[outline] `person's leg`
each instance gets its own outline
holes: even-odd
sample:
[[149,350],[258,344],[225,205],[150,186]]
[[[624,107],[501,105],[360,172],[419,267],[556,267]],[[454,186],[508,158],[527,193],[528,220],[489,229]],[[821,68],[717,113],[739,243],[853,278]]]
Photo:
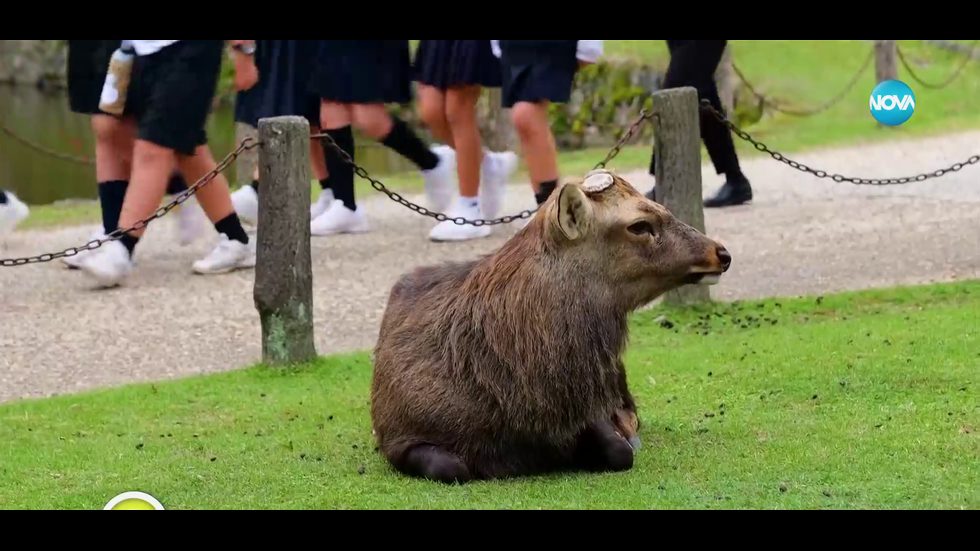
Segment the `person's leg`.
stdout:
[[[368,230],[367,222],[362,209],[358,208],[355,201],[354,182],[354,169],[336,149],[324,141],[322,145],[325,152],[326,163],[332,200],[328,203],[324,202],[322,213],[312,218],[311,225],[311,235],[322,236],[343,233],[360,233]],[[350,106],[336,102],[322,101],[320,115],[322,132],[329,135],[340,149],[353,160],[355,159],[355,145],[352,127],[352,110]]]
[[528,168],[537,204],[542,205],[557,187],[559,176],[555,140],[550,128],[547,112],[548,101],[536,103],[520,101],[513,106],[512,118],[521,143],[522,149]]
[[117,226],[128,186],[132,167],[133,146],[136,138],[136,122],[130,118],[122,119],[106,114],[93,114],[91,118],[91,125],[95,138],[96,172],[104,232],[109,233]]
[[471,201],[478,201],[480,181],[480,169],[484,154],[478,126],[476,109],[481,93],[481,86],[469,86],[448,90],[445,112],[455,146],[460,196]]
[[[484,156],[477,120],[476,107],[481,94],[481,86],[466,86],[451,89],[447,92],[446,113],[456,148],[457,170],[459,182],[459,203],[452,211],[453,218],[460,216],[471,220],[483,218],[480,202],[481,168]],[[455,241],[488,236],[491,232],[490,226],[459,225],[452,221],[448,220],[435,226],[430,233],[430,239],[437,241]]]
[[[208,220],[195,196],[191,196],[180,205],[176,211],[178,236],[178,241],[181,246],[187,246],[203,236],[208,226]],[[180,195],[189,189],[188,183],[179,168],[175,168],[168,181],[166,195]]]
[[[136,62],[141,66],[138,78],[140,87],[139,136],[134,148],[132,178],[116,230],[131,228],[151,215],[159,207],[176,162],[187,178],[196,182],[216,167],[207,148],[204,128],[217,83],[224,43],[220,41],[179,41]],[[219,174],[208,185],[198,189],[197,196],[202,207],[224,238],[212,254],[194,267],[197,272],[213,273],[254,265],[254,255],[232,207],[226,180]],[[117,285],[127,276],[132,267],[130,259],[145,227],[121,235],[119,240],[108,243],[99,254],[86,261],[83,268],[105,286]]]
[[447,97],[451,91],[446,91],[424,84],[418,84],[418,107],[419,115],[424,124],[431,130],[433,136],[439,141],[451,148],[456,149],[454,138],[447,112]]
[[[717,173],[725,175],[726,181],[714,197],[705,200],[704,206],[710,208],[738,205],[752,200],[752,192],[750,183],[741,170],[730,129],[709,112],[700,111],[700,128],[703,141]],[[692,84],[698,91],[699,100],[707,98],[713,108],[725,115],[717,89],[714,74],[723,54],[727,41],[719,40],[698,40],[690,53],[692,70],[696,70],[696,78],[692,79]]]
[[432,210],[443,212],[450,205],[452,198],[453,155],[442,149],[430,149],[411,129],[405,122],[390,115],[383,104],[354,104],[352,110],[354,123],[361,132],[403,156],[417,166],[425,177],[425,188]]
[[[714,108],[724,114],[713,75],[722,57],[727,41],[719,40],[684,40],[667,42],[671,53],[671,60],[664,81],[664,88],[675,88],[685,86],[694,87],[698,93],[698,100],[707,99]],[[716,196],[705,201],[705,207],[714,207],[744,203],[752,198],[751,186],[741,171],[730,130],[710,113],[700,111],[699,116],[701,136],[717,173],[726,175],[726,182]],[[651,159],[650,174],[655,175],[655,159]],[[655,188],[646,193],[648,198],[655,200]]]

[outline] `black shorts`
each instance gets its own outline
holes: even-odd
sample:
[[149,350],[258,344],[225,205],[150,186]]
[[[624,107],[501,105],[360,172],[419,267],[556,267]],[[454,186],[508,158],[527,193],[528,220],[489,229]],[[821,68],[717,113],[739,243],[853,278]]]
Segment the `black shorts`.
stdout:
[[348,104],[409,103],[412,97],[411,84],[412,75],[411,56],[408,40],[321,40],[314,73],[309,88],[312,94],[327,101]]
[[578,65],[576,54],[577,41],[560,40],[538,41],[500,41],[503,76],[502,93],[502,106],[509,109],[519,102],[540,103],[544,101],[555,103],[565,103],[569,101]]
[[72,112],[86,115],[107,114],[99,109],[100,99],[112,54],[121,44],[122,40],[68,40],[67,65],[67,79],[69,104]]
[[225,44],[224,40],[182,40],[149,55],[136,57],[126,106],[136,118],[138,126],[138,138],[172,150],[182,155],[193,155],[197,147],[207,143],[206,125],[218,83]]
[[421,40],[416,53],[414,67],[414,79],[418,82],[444,91],[450,88],[475,85],[487,88],[496,88],[502,86],[502,71],[501,62],[493,53],[490,40]]
[[236,98],[235,120],[257,128],[258,119],[282,116],[301,116],[306,118],[311,126],[320,126],[320,97],[310,92],[310,82],[317,58],[320,40],[256,40],[255,62],[260,80],[251,89],[239,92]]

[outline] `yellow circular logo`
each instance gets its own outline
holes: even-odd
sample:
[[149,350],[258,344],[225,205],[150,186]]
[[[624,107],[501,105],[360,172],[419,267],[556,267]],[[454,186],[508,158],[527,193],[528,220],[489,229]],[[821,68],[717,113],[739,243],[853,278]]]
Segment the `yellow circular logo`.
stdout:
[[113,498],[104,508],[104,510],[164,510],[164,508],[158,500],[148,494],[141,492],[126,492]]

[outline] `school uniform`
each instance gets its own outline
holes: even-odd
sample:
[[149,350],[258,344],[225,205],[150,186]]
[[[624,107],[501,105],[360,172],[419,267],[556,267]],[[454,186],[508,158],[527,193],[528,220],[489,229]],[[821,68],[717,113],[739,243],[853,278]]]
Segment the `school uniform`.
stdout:
[[254,58],[260,80],[251,89],[239,92],[236,101],[236,122],[243,122],[257,128],[258,119],[279,116],[301,116],[306,118],[311,126],[319,126],[320,97],[310,91],[311,76],[315,68],[321,40],[256,40]]
[[319,45],[314,72],[308,89],[315,95],[327,101],[348,104],[409,103],[411,99],[412,64],[408,40],[322,40]]
[[137,56],[133,67],[127,106],[138,120],[138,138],[185,155],[193,155],[197,147],[208,143],[205,128],[217,87],[225,45],[225,40],[134,40],[130,42]]
[[594,62],[602,52],[602,41],[570,40],[493,40],[492,47],[494,52],[501,60],[503,76],[502,93],[502,106],[508,109],[519,102],[539,103],[545,101],[556,103],[566,103],[570,100],[571,92],[579,60]]
[[122,40],[68,40],[67,65],[67,77],[69,104],[72,112],[85,115],[106,114],[99,107],[100,99],[113,52],[120,46]]
[[455,87],[476,86],[487,88],[498,88],[502,86],[503,74],[500,61],[494,54],[490,40],[421,40],[417,49],[413,69],[415,81],[444,91]]

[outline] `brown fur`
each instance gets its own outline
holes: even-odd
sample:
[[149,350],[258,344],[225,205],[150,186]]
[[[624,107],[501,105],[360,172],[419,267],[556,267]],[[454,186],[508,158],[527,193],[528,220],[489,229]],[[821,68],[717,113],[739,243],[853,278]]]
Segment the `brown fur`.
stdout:
[[[632,466],[632,453],[622,436],[634,436],[639,427],[621,359],[628,338],[627,314],[667,291],[690,281],[695,272],[722,273],[718,244],[673,218],[663,207],[648,200],[617,176],[612,187],[587,196],[576,183],[567,184],[554,193],[527,226],[494,253],[476,260],[418,268],[403,276],[391,291],[375,352],[371,415],[380,449],[395,468],[408,474],[446,481],[510,477],[568,469],[623,470]],[[649,221],[657,236],[631,234],[627,228],[639,219]]]

